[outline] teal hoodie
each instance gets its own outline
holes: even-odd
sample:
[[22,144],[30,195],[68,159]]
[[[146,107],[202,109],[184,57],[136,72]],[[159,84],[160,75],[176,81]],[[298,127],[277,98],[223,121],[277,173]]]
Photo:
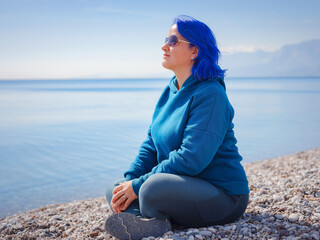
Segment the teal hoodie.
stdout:
[[234,125],[232,121],[234,115],[234,111],[227,97],[223,79],[216,78],[201,82],[197,80],[191,75],[178,91],[176,77],[172,78],[160,97],[156,106],[148,132],[146,140],[142,144],[135,160],[124,174],[126,181],[133,180],[132,184],[134,192],[138,196],[139,190],[141,186],[152,174],[159,173],[169,173],[179,175],[191,176],[205,180],[220,188],[230,195],[249,194],[248,183],[245,172],[240,162],[242,158],[238,152],[237,143],[233,129]]

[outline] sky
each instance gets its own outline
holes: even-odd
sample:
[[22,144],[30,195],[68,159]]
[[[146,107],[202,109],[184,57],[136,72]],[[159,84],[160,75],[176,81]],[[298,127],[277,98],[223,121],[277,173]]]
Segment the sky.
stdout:
[[162,46],[175,17],[182,14],[189,15],[207,24],[215,34],[219,48],[223,54],[232,54],[240,51],[253,52],[258,50],[275,51],[285,45],[294,44],[313,39],[320,39],[320,0],[270,0],[266,1],[258,0],[228,0],[224,1],[208,0],[191,1],[187,0],[164,0],[160,1],[132,0],[0,0],[0,79],[4,80],[19,79],[54,79],[129,78],[170,77],[173,73],[162,67]]

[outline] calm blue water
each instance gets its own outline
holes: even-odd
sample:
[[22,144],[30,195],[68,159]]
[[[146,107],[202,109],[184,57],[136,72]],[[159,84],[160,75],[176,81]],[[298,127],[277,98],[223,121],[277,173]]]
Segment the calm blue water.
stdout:
[[[49,204],[93,197],[102,196],[109,181],[120,177],[134,159],[142,142],[145,138],[155,105],[163,89],[170,79],[156,79],[134,80],[130,79],[114,80],[104,80],[11,81],[0,81],[0,217]],[[320,146],[320,78],[234,78],[226,80],[229,98],[237,113],[234,120],[239,149],[244,159],[243,163],[261,160],[312,148]]]

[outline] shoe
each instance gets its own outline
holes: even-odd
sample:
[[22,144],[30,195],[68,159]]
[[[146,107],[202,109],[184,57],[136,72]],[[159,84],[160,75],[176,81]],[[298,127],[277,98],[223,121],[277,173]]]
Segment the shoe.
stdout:
[[105,230],[113,236],[121,240],[139,240],[150,236],[157,237],[161,236],[172,229],[170,221],[168,219],[146,218],[140,218],[130,213],[124,212],[119,213],[111,215],[106,221],[104,227],[105,225]]

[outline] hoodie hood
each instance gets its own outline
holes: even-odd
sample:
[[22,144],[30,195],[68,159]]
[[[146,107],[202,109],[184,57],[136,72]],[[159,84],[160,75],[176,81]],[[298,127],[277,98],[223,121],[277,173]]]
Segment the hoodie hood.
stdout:
[[[177,93],[179,91],[192,91],[200,81],[193,77],[195,76],[191,75],[190,75],[183,84],[178,91],[177,86],[177,80],[176,76],[172,77],[169,84],[170,89],[173,93]],[[226,91],[225,81],[224,83],[224,77],[217,77],[204,81],[218,81],[223,87]]]
[[194,75],[190,75],[185,81],[182,86],[181,86],[179,90],[177,88],[177,79],[175,75],[172,79],[171,79],[169,84],[170,88],[170,89],[173,93],[177,93],[179,91],[190,91],[195,87],[198,82],[199,81],[192,76]]
[[215,79],[222,85],[225,90],[226,90],[225,82],[224,81],[224,77],[216,77]]

